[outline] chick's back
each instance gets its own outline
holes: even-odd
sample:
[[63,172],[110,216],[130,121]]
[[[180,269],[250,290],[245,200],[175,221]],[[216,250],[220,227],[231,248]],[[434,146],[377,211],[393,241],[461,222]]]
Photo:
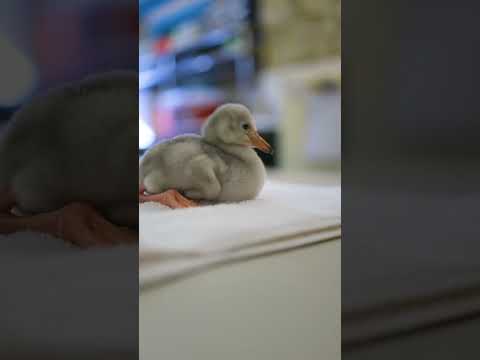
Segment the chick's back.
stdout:
[[204,142],[200,136],[196,135],[182,135],[158,144],[152,148],[145,154],[140,163],[139,174],[140,186],[144,186],[148,192],[157,193],[173,188],[179,190],[189,190],[193,188],[195,184],[195,176],[198,176],[198,166],[200,162],[202,169],[211,169],[216,172],[225,165],[222,159],[215,155],[210,146]]

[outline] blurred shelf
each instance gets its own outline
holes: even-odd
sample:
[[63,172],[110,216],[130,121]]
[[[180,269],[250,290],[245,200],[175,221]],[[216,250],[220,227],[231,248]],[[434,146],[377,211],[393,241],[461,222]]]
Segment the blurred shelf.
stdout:
[[[222,47],[239,35],[226,31],[219,31],[215,30],[207,34],[194,44],[180,49],[171,51],[167,53],[158,55],[149,53],[140,54],[140,90],[142,90],[170,82],[177,78],[189,76],[208,71],[216,65],[223,64],[236,61],[242,57],[237,54],[219,51]],[[196,72],[195,68],[199,69]]]

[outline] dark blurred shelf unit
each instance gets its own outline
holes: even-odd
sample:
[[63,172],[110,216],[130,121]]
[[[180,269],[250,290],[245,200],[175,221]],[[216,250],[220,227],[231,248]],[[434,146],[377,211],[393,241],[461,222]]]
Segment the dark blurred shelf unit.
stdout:
[[[256,0],[232,0],[224,1],[202,0],[191,1],[181,0],[140,0],[140,42],[139,73],[141,113],[141,120],[150,127],[155,135],[153,143],[182,133],[199,131],[202,123],[217,106],[225,102],[241,102],[250,107],[254,92],[255,82],[259,67],[258,54],[260,36]],[[272,157],[268,156],[264,159],[269,165],[273,162]],[[264,135],[273,142],[275,133]]]
[[227,33],[217,33],[211,32],[199,43],[194,46],[157,57],[150,61],[141,58],[141,63],[151,63],[140,70],[140,90],[150,90],[163,89],[194,84],[221,86],[249,84],[253,80],[255,73],[255,66],[254,59],[250,56],[241,56],[225,52],[222,48],[229,41],[234,40],[234,35]]
[[[162,6],[167,6],[176,1],[154,0],[140,1],[141,20],[150,24],[149,28],[143,24],[141,36],[139,68],[140,66],[140,90],[158,90],[194,84],[217,86],[240,86],[249,84],[254,78],[257,70],[258,60],[257,52],[258,44],[258,29],[255,0],[205,1],[198,1],[198,14],[191,14],[186,9],[183,17],[177,15],[177,21],[170,21],[156,29],[147,16],[156,3]],[[191,40],[180,46],[175,43],[177,33],[191,25],[196,26],[197,33],[193,34]],[[221,17],[223,11],[228,13],[229,6],[240,9],[240,14],[231,22],[223,22],[219,19],[215,19],[214,13]]]

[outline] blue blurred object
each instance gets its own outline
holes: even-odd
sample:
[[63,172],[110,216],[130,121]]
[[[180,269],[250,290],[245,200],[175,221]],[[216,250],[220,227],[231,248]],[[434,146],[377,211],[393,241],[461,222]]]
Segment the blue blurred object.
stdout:
[[167,0],[151,1],[144,1],[143,9],[142,11],[142,4],[140,8],[141,13],[143,10],[142,19],[148,29],[148,33],[155,37],[156,37],[166,34],[179,25],[186,22],[193,20],[198,17],[201,17],[213,2],[212,0]]
[[198,132],[204,120],[222,103],[228,101],[241,101],[239,94],[248,92],[247,88],[252,86],[257,68],[256,56],[258,43],[255,0],[140,0],[139,5],[140,18],[139,81],[141,112],[140,126],[141,130],[139,147],[141,151],[157,141],[186,132]]
[[174,1],[175,0],[139,0],[139,14],[140,18],[144,17],[145,15],[149,13],[154,9],[167,3]]

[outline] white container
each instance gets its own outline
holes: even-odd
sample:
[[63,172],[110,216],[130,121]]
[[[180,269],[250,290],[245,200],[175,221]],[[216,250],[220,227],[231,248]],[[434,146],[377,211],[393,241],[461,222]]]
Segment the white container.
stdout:
[[[302,170],[328,168],[339,168],[341,159],[341,92],[340,87],[341,67],[339,58],[315,64],[297,64],[268,71],[261,76],[261,87],[263,95],[275,110],[273,115],[277,118],[279,164],[282,169],[289,170]],[[323,82],[333,84],[337,87],[322,90],[318,89]]]

